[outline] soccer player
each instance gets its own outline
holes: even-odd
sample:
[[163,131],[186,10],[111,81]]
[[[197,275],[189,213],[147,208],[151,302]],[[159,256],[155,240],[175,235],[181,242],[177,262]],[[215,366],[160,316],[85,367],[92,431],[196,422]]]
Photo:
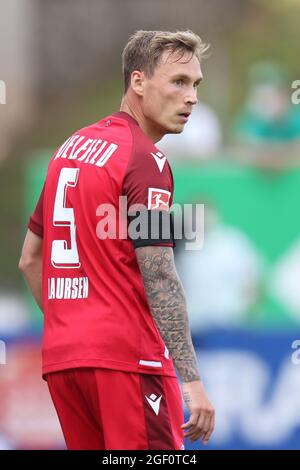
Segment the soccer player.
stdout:
[[[68,449],[183,449],[184,436],[207,443],[214,429],[214,410],[207,396],[200,378],[195,352],[191,340],[184,292],[174,265],[173,252],[174,241],[170,212],[173,196],[173,178],[167,159],[155,145],[166,133],[181,133],[197,99],[197,88],[202,79],[200,62],[206,47],[194,32],[137,31],[129,40],[123,52],[123,69],[125,89],[120,111],[76,132],[57,150],[50,161],[44,187],[35,210],[30,219],[20,261],[20,268],[44,316],[43,353],[43,376],[47,382],[61,425]],[[184,423],[182,400],[174,365],[181,376],[183,397],[189,409],[189,419]],[[120,196],[126,197],[126,222],[124,230],[124,208],[120,202]]]

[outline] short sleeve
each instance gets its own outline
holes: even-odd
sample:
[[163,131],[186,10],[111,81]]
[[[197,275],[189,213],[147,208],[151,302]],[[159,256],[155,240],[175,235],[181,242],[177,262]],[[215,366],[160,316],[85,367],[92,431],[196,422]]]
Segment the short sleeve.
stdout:
[[[127,198],[128,213],[131,214],[132,207],[149,212],[148,216],[143,218],[144,223],[151,224],[151,212],[158,211],[163,213],[161,218],[154,217],[155,223],[169,225],[169,228],[165,232],[168,233],[173,230],[172,218],[170,213],[170,209],[173,199],[174,186],[172,172],[168,162],[166,156],[153,145],[140,139],[140,141],[134,143],[131,157],[123,181],[123,193]],[[133,243],[135,247],[140,246],[152,245],[175,246],[174,240],[173,235],[164,237],[159,236],[155,238],[151,237],[150,235],[142,240],[137,240]],[[159,227],[158,230],[161,235],[165,231]],[[149,234],[151,231],[151,226],[149,225]]]
[[43,188],[38,201],[36,207],[29,220],[28,227],[31,231],[40,237],[43,238],[44,233],[43,222],[43,212],[44,190],[44,186]]
[[174,188],[173,178],[170,166],[165,155],[157,150],[151,151],[146,145],[144,148],[140,146],[133,149],[133,154],[129,163],[123,182],[123,194],[127,196],[127,201],[128,207],[138,204],[142,204],[149,210],[164,210],[168,211],[172,205]]

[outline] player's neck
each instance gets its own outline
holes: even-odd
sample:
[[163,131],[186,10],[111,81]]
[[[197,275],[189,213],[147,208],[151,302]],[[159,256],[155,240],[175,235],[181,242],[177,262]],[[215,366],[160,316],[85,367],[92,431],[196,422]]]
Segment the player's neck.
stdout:
[[140,107],[134,103],[134,100],[131,100],[129,97],[125,96],[122,100],[120,108],[120,112],[121,111],[125,112],[131,116],[136,120],[143,131],[152,141],[154,143],[158,142],[164,135],[156,128],[153,125],[144,115]]

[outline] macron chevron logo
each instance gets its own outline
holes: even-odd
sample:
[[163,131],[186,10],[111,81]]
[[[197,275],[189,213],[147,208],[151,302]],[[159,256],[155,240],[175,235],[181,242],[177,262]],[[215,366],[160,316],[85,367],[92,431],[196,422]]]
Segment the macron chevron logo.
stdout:
[[145,394],[145,397],[147,400],[152,409],[157,416],[159,414],[160,404],[162,396],[162,395],[158,397],[154,394],[151,394],[150,397],[147,397]]
[[160,172],[162,172],[163,169],[166,161],[166,156],[164,156],[161,152],[157,152],[156,154],[151,152],[151,154],[155,160],[158,166]]

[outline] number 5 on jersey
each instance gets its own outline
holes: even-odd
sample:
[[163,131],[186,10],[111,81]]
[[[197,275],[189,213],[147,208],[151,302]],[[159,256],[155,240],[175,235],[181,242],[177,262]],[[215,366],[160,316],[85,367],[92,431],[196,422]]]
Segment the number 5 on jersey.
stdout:
[[76,240],[76,227],[75,222],[74,209],[66,206],[67,191],[69,187],[74,187],[77,185],[79,170],[78,168],[62,168],[59,177],[55,200],[53,218],[53,226],[67,226],[70,230],[70,248],[68,248],[67,240],[55,240],[52,242],[51,259],[52,265],[57,268],[79,268],[80,264]]

